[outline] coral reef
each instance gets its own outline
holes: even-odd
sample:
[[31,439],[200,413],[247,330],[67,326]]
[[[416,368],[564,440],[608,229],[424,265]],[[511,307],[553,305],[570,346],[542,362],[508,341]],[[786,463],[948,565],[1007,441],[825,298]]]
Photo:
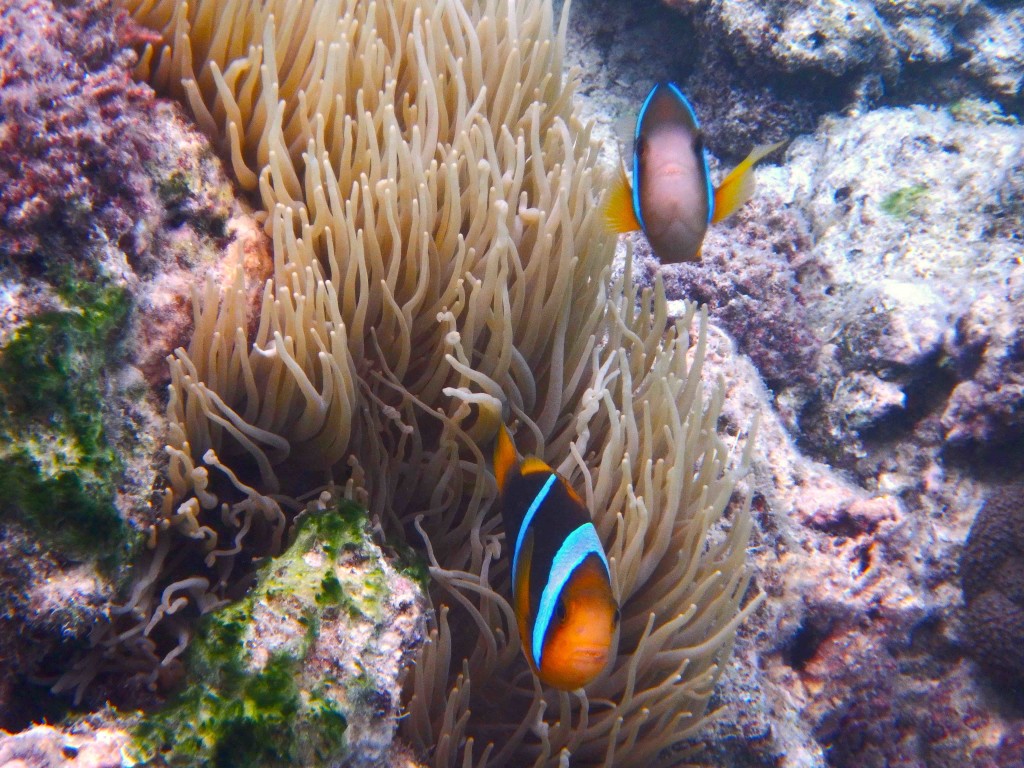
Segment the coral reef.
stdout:
[[296,539],[286,552],[260,569],[255,587],[242,600],[201,620],[182,672],[190,683],[164,707],[134,727],[132,752],[147,765],[249,765],[272,766],[344,764],[353,768],[398,764],[399,747],[392,742],[400,707],[401,677],[414,650],[424,640],[426,625],[425,600],[419,584],[397,572],[372,542],[364,511],[352,505],[343,509],[317,509],[305,517],[297,527]]
[[[643,98],[653,83],[671,79],[680,84],[695,106],[708,147],[717,154],[739,161],[754,145],[786,139],[813,129],[818,115],[840,107],[846,92],[806,78],[755,69],[735,61],[711,30],[703,29],[693,17],[679,15],[656,4],[609,3],[602,0],[573,0],[569,29],[568,63],[583,69],[584,114],[598,121],[596,132],[604,138],[608,148],[615,147],[616,139],[631,151],[633,121]],[[608,152],[607,161],[618,162],[617,153]]]
[[[152,104],[152,91],[131,81],[132,53],[119,42],[117,21],[104,0],[88,0],[64,8],[43,0],[22,3],[8,3],[0,20],[0,58],[4,63],[4,75],[0,83],[0,224],[6,233],[0,242],[0,255],[31,259],[39,271],[56,266],[45,254],[78,248],[100,231],[110,241],[133,256],[144,247],[135,224],[147,215],[149,181],[139,162],[148,155],[148,136],[139,114]],[[131,33],[122,23],[120,32]]]
[[727,336],[712,335],[703,375],[725,378],[724,430],[734,430],[754,412],[761,412],[751,476],[740,485],[756,489],[752,507],[757,523],[752,543],[760,581],[768,596],[767,604],[739,632],[733,664],[725,672],[715,702],[724,709],[694,737],[695,764],[792,767],[901,766],[952,768],[965,765],[1012,765],[1020,752],[1020,709],[1012,699],[995,705],[967,655],[969,618],[962,612],[957,561],[977,502],[978,484],[931,458],[912,493],[900,497],[859,488],[827,466],[801,455],[781,418],[769,407],[769,395],[752,363],[732,354]]
[[[775,767],[912,766],[916,768],[1013,765],[1020,762],[1022,710],[1018,693],[992,684],[972,658],[972,617],[965,608],[958,565],[974,512],[993,484],[1018,483],[1024,471],[1019,416],[1020,180],[1024,166],[1024,135],[1016,119],[992,103],[963,98],[942,109],[915,107],[824,118],[813,135],[794,140],[782,164],[758,168],[758,190],[747,211],[709,234],[703,257],[712,267],[694,285],[721,286],[721,296],[751,311],[753,295],[727,287],[728,267],[735,262],[737,286],[749,285],[743,275],[780,274],[800,299],[796,326],[814,329],[823,343],[799,381],[773,382],[774,397],[764,389],[766,349],[719,313],[710,337],[703,375],[724,377],[727,389],[721,424],[728,435],[760,413],[752,477],[739,488],[753,493],[754,555],[767,606],[739,630],[734,656],[709,706],[722,708],[688,743],[694,764]],[[732,114],[738,128],[748,108],[714,92],[715,77],[698,69],[690,78],[690,93],[711,82],[696,109]],[[798,259],[781,272],[769,250],[748,242],[779,242],[787,255],[788,221],[801,223]],[[587,93],[596,114],[618,102],[620,91],[612,84],[606,92]],[[641,73],[651,68],[663,52],[643,49]],[[802,103],[813,111],[821,106],[812,83]],[[782,224],[750,239],[761,219]],[[732,354],[730,335],[758,365]]]
[[83,723],[76,727],[65,730],[46,725],[38,725],[23,732],[11,735],[0,731],[0,764],[14,768],[62,768],[72,764],[77,768],[121,768],[126,765],[122,754],[129,741],[129,735],[121,730],[110,728],[93,728]]
[[[128,729],[141,756],[168,763],[342,759],[394,765],[696,764],[794,768],[1008,766],[1024,762],[1022,701],[1008,681],[1020,677],[1015,490],[1024,471],[1024,345],[1021,341],[1024,132],[1010,112],[1020,109],[1020,9],[1006,3],[686,3],[686,14],[578,0],[557,29],[548,2],[125,2],[142,26],[120,24],[139,54],[137,73],[180,100],[261,211],[251,217],[232,197],[216,155],[171,106],[126,83],[127,57],[110,40],[84,86],[67,81],[60,93],[94,98],[93,83],[116,84],[110,119],[143,128],[148,138],[116,185],[98,196],[96,237],[54,253],[42,220],[5,219],[0,267],[0,392],[12,430],[2,449],[45,468],[74,468],[57,536],[26,493],[51,477],[9,478],[0,561],[0,704],[7,729],[64,714],[26,681],[41,674],[92,701],[153,704],[186,681],[163,714],[94,716],[62,731],[37,729],[0,740],[3,758],[86,761],[92,738],[121,752]],[[504,419],[525,451],[539,453],[568,477],[594,511],[624,609],[618,660],[583,693],[544,692],[524,667],[508,599],[507,547],[494,511],[488,440]],[[703,266],[658,271],[639,238],[617,272],[595,213],[605,181],[596,158],[614,158],[611,122],[633,110],[652,78],[686,80],[716,151],[726,156],[803,129],[781,166],[758,169],[759,194],[740,215],[709,233]],[[99,3],[52,6],[31,2],[4,16],[4,24],[66,18],[98,35],[114,29]],[[97,542],[135,541],[140,530],[149,544],[121,605],[110,604],[121,565],[94,561]],[[423,611],[418,588],[344,498],[368,506],[372,529],[400,547],[422,548],[435,615]],[[590,46],[570,56],[588,65],[581,112],[560,72],[564,36]],[[170,383],[168,451],[160,456],[152,390]],[[764,608],[756,612],[744,553],[751,525]],[[920,96],[949,106],[868,110],[874,102]],[[104,494],[97,525],[74,524]],[[598,114],[601,151],[579,115]],[[694,46],[669,45],[675,30],[702,36]],[[48,56],[63,39],[37,28]],[[69,104],[54,129],[89,111]],[[684,296],[709,302],[707,324]],[[98,765],[128,760],[96,747]],[[147,503],[164,466],[168,489]],[[58,211],[67,199],[61,182],[50,189]]]
[[131,303],[123,286],[73,281],[62,293],[68,304],[60,310],[39,313],[10,333],[0,355],[0,410],[10,415],[0,438],[0,513],[5,521],[16,521],[64,552],[78,556],[101,552],[116,559],[129,534],[113,501],[124,465],[103,421],[103,407],[107,373],[123,354],[115,342],[128,316]]
[[59,717],[60,707],[46,700],[41,687],[30,682],[42,675],[58,673],[67,657],[86,644],[91,628],[102,621],[115,590],[109,575],[100,572],[92,563],[71,563],[15,523],[6,520],[0,530],[0,641],[0,727],[13,731],[33,721]]
[[1002,685],[1013,687],[1024,679],[1024,655],[1020,652],[1024,645],[1024,576],[1021,572],[1021,556],[1024,551],[1024,507],[1022,503],[1021,486],[1008,486],[996,490],[986,500],[977,514],[964,547],[960,570],[966,608],[965,629],[969,652]]
[[[810,222],[809,268],[798,273],[807,324],[820,330],[824,343],[807,386],[794,386],[776,396],[777,416],[762,420],[754,469],[757,559],[769,597],[768,608],[737,642],[741,667],[727,674],[722,693],[745,704],[718,723],[713,750],[749,765],[918,766],[1000,765],[1020,753],[1018,705],[996,706],[966,653],[972,646],[972,613],[963,611],[956,566],[973,511],[987,484],[1020,477],[1019,426],[1013,415],[1019,404],[1016,305],[1006,300],[1019,285],[1018,234],[1002,223],[1019,215],[1015,179],[1024,163],[1022,128],[990,106],[975,103],[961,110],[880,110],[856,118],[826,119],[815,136],[793,142],[784,166],[759,172],[759,195],[778,197]],[[747,371],[728,372],[727,418],[740,424],[765,396]],[[799,453],[782,426],[807,450],[830,464],[817,466]],[[964,444],[979,446],[989,453],[960,453]],[[751,742],[737,739],[743,733],[762,734]],[[997,462],[971,458],[966,457],[999,455]]]
[[948,335],[944,349],[952,360],[958,382],[950,394],[941,418],[945,439],[949,444],[997,446],[1024,437],[1024,287],[1024,269],[1017,267],[1003,283],[972,302],[956,320],[953,333]]
[[1021,55],[1024,25],[1019,9],[992,2],[879,2],[860,0],[826,3],[803,0],[779,0],[769,3],[752,3],[739,0],[717,3],[702,0],[664,0],[667,4],[697,18],[697,27],[704,38],[718,42],[745,72],[770,71],[786,75],[812,75],[832,80],[834,84],[864,94],[896,88],[903,82],[907,88],[920,88],[920,81],[933,79],[960,90],[969,84],[1019,110],[1024,78]]
[[740,350],[750,356],[771,388],[778,389],[811,384],[816,356],[821,343],[808,321],[800,287],[802,276],[816,269],[808,253],[811,244],[806,225],[798,213],[781,206],[779,200],[763,195],[745,207],[727,225],[712,228],[705,239],[705,256],[699,264],[668,265],[660,269],[668,299],[697,301],[708,306],[710,317],[736,340]]
[[[143,133],[131,115],[140,115],[152,92],[130,80],[131,52],[118,53],[112,16],[93,3],[71,10],[43,2],[5,7],[0,24],[0,98],[2,158],[0,165],[0,411],[0,519],[3,525],[0,571],[4,589],[0,593],[0,727],[11,729],[51,714],[38,680],[59,674],[65,659],[86,644],[93,625],[102,620],[149,516],[148,495],[155,476],[156,433],[148,434],[157,419],[137,378],[126,366],[125,330],[132,320],[132,299],[121,266],[126,256],[113,245],[134,227],[145,206],[141,160],[124,161],[141,147]],[[118,185],[112,184],[108,168],[88,170],[96,162],[120,162]]]
[[[888,447],[916,429],[930,445],[996,444],[1017,439],[1022,434],[1015,410],[1021,401],[1016,295],[1020,283],[1017,232],[1001,223],[1020,215],[1015,180],[1024,169],[1024,129],[981,103],[960,111],[926,109],[880,110],[860,118],[825,121],[816,138],[793,143],[785,170],[762,172],[763,185],[809,216],[813,244],[808,253],[818,268],[804,273],[802,289],[809,324],[821,330],[825,343],[816,369],[817,387],[790,393],[786,405],[806,445],[838,466],[850,468],[865,476],[876,475],[893,462]],[[909,466],[888,482],[913,484]]]
[[[876,106],[928,103],[950,105],[980,99],[997,100],[1007,111],[1020,116],[1024,100],[1024,32],[1020,9],[1013,4],[972,0],[968,3],[903,2],[778,0],[768,3],[697,0],[664,0],[665,7],[682,11],[675,18],[650,5],[608,3],[603,0],[575,0],[571,24],[570,61],[585,69],[584,93],[591,104],[584,108],[608,126],[634,118],[640,102],[654,81],[676,80],[695,104],[709,148],[718,155],[737,162],[755,146],[815,131],[819,118],[842,111],[856,116]],[[628,144],[632,135],[622,130],[619,138]]]
[[45,685],[56,680],[108,620],[146,532],[157,519],[151,496],[160,485],[165,430],[160,389],[170,379],[165,357],[186,338],[192,324],[191,286],[199,276],[219,276],[221,249],[234,232],[248,229],[247,242],[264,238],[239,205],[206,142],[171,105],[155,102],[149,87],[133,82],[130,69],[137,56],[123,46],[143,34],[105,2],[54,4],[42,1],[3,4],[0,52],[3,172],[16,175],[3,183],[5,214],[0,220],[0,487],[3,545],[0,549],[0,727],[15,729],[34,721],[59,719],[64,704],[46,695]]

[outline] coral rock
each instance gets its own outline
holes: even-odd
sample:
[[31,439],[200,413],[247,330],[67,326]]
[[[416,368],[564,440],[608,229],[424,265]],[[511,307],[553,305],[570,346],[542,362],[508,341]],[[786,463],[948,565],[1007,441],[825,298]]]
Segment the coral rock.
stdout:
[[708,304],[710,316],[733,336],[741,350],[749,355],[770,385],[777,389],[808,383],[820,342],[808,323],[798,275],[815,267],[807,258],[810,241],[806,222],[797,214],[781,207],[779,200],[764,195],[753,201],[727,225],[710,230],[705,240],[703,260],[698,264],[667,265],[660,269],[669,300],[687,299]]
[[957,365],[959,376],[963,379],[953,390],[941,418],[946,440],[953,444],[975,443],[996,444],[1017,438],[1024,434],[1024,311],[1024,269],[1016,268],[1004,286],[995,287],[992,294],[979,297],[956,322],[955,331],[948,334],[947,348]]
[[961,575],[967,615],[965,625],[970,651],[979,663],[998,678],[1008,674],[1015,682],[1024,681],[1024,506],[1021,486],[1010,486],[996,491],[986,501],[978,513],[966,542],[961,563]]
[[148,136],[137,114],[152,102],[152,90],[131,80],[130,70],[135,56],[117,41],[115,17],[107,0],[88,0],[65,7],[47,0],[7,3],[0,18],[0,53],[4,74],[0,84],[0,223],[9,235],[0,240],[0,254],[41,259],[45,251],[56,251],[89,239],[97,229],[132,253],[141,249],[136,225],[145,219],[148,181],[139,161],[148,154]]
[[342,763],[353,768],[409,765],[406,749],[394,739],[400,708],[401,685],[412,656],[426,634],[426,601],[421,584],[393,567],[370,537],[364,511],[349,505],[340,511],[321,507],[301,521],[293,544],[285,553],[261,567],[256,585],[246,598],[206,617],[199,627],[184,668],[184,689],[168,705],[148,718],[134,731],[136,757],[172,766],[195,766],[231,749],[238,763],[274,766]]
[[122,751],[129,742],[128,734],[119,730],[104,728],[99,729],[79,728],[69,731],[41,725],[11,736],[0,729],[0,764],[6,768],[61,768],[72,764],[77,768],[121,768],[126,764],[122,758]]

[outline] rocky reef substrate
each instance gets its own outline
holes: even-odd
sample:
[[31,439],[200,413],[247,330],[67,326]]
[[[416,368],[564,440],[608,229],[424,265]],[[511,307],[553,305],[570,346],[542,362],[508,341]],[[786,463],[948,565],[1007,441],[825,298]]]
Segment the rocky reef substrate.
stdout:
[[[722,429],[737,435],[758,417],[754,470],[744,483],[758,524],[752,554],[767,603],[743,628],[715,700],[722,713],[692,740],[697,764],[795,768],[1007,766],[1024,763],[1024,702],[1004,671],[1022,669],[1021,658],[992,659],[1000,619],[974,606],[978,568],[1008,591],[1017,583],[1012,568],[995,577],[983,555],[992,524],[979,522],[973,553],[963,549],[979,509],[1013,508],[1009,487],[1024,475],[1024,129],[1020,126],[1022,10],[1008,3],[669,3],[640,9],[576,0],[569,59],[589,67],[581,90],[616,161],[614,120],[633,111],[652,80],[676,77],[687,84],[717,152],[733,158],[763,140],[797,136],[775,166],[761,169],[756,199],[707,238],[704,264],[660,271],[671,298],[706,301],[714,324],[704,376],[727,384]],[[5,70],[32,74],[0,82],[0,181],[0,402],[3,406],[0,482],[0,728],[0,764],[116,766],[143,760],[209,760],[205,743],[273,745],[282,761],[413,764],[393,735],[403,663],[424,636],[423,585],[349,511],[325,509],[300,527],[291,549],[255,574],[247,597],[197,625],[197,642],[160,684],[189,683],[160,717],[103,709],[72,714],[61,728],[31,724],[67,718],[71,699],[46,694],[96,625],[109,620],[130,561],[150,532],[160,481],[164,357],[190,336],[193,285],[226,279],[218,266],[228,242],[242,242],[251,304],[270,268],[267,242],[205,140],[174,107],[131,80],[129,45],[145,36],[101,2],[60,3],[8,2],[0,24]],[[660,268],[634,238],[637,279],[652,282]],[[260,728],[318,734],[315,740],[272,742]],[[196,724],[199,695],[217,716]],[[711,41],[691,48],[669,44],[680,39]]]

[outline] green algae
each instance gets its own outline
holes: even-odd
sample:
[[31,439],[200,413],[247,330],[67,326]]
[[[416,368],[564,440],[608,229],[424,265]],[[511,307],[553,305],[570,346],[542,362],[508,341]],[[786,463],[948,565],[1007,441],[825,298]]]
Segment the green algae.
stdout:
[[964,98],[953,102],[949,107],[950,114],[956,121],[978,125],[1016,125],[1020,122],[1014,115],[1005,113],[1001,105],[996,102],[973,98]]
[[160,712],[137,725],[133,735],[136,764],[228,768],[247,766],[286,766],[303,764],[303,758],[328,759],[342,748],[347,724],[344,714],[318,691],[304,692],[299,685],[301,659],[284,652],[272,654],[260,671],[248,670],[241,656],[244,624],[236,611],[228,610],[229,615],[205,621],[190,653],[190,675],[199,678]]
[[0,434],[0,520],[19,522],[44,541],[69,554],[81,557],[97,557],[111,565],[123,558],[131,537],[115,506],[118,479],[124,470],[123,462],[109,441],[102,414],[105,400],[105,371],[120,353],[118,341],[132,307],[126,289],[99,281],[64,280],[60,292],[68,308],[39,314],[15,330],[0,351],[0,412],[4,415]]
[[[247,597],[202,619],[186,657],[186,687],[161,710],[147,718],[133,730],[135,764],[162,766],[208,766],[215,768],[255,765],[269,767],[310,764],[311,760],[335,763],[345,752],[346,710],[331,693],[340,686],[350,691],[350,701],[358,701],[359,679],[342,683],[329,677],[308,688],[302,685],[302,665],[317,641],[323,623],[339,611],[379,621],[387,591],[384,572],[374,567],[360,578],[358,591],[338,577],[337,562],[348,553],[363,560],[369,536],[365,510],[344,502],[329,511],[304,516],[297,525],[293,544],[280,556],[261,567],[256,585]],[[265,663],[257,664],[252,653],[255,626],[275,627],[273,649]]]
[[884,198],[880,206],[883,212],[898,219],[906,219],[912,214],[920,213],[922,209],[922,203],[927,199],[927,187],[922,184],[917,184],[899,189],[891,193]]

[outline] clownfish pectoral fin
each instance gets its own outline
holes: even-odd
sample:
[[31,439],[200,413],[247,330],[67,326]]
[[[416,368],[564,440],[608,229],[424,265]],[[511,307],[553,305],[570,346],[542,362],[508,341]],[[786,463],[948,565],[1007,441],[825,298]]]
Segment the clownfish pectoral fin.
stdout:
[[753,168],[754,164],[783,145],[786,142],[779,142],[774,144],[758,146],[739,164],[732,170],[715,190],[712,223],[718,222],[728,217],[741,207],[752,195],[754,191],[754,183]]
[[619,173],[611,188],[603,210],[606,226],[613,233],[622,234],[642,229],[640,223],[637,219],[633,205],[633,195],[625,170],[620,163]]
[[494,471],[499,490],[504,490],[509,474],[517,463],[517,452],[511,436],[506,426],[501,423],[497,436],[494,454]]

